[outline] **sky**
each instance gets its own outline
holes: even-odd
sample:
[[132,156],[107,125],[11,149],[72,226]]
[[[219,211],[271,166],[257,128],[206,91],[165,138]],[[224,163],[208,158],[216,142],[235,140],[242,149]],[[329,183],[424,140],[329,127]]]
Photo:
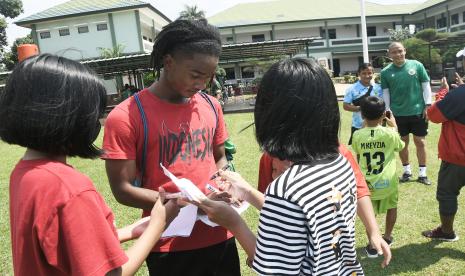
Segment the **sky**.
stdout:
[[[271,1],[269,0],[168,0],[144,0],[150,3],[161,12],[174,21],[179,15],[180,11],[183,11],[185,5],[191,6],[196,5],[201,10],[205,11],[207,17],[211,16],[221,11],[240,3],[248,2]],[[70,0],[22,0],[24,12],[15,19],[7,19],[8,24],[7,33],[8,42],[11,45],[16,38],[25,36],[30,33],[30,29],[19,27],[12,23],[14,21],[47,9],[56,5],[69,1]],[[425,0],[370,0],[371,2],[375,2],[383,4],[388,4],[425,2]]]

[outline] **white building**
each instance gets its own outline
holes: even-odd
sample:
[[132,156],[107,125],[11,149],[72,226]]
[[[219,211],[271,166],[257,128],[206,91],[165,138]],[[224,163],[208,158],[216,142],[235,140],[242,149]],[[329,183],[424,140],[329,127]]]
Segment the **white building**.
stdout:
[[[223,43],[234,43],[264,41],[308,37],[322,37],[310,44],[307,50],[299,54],[302,56],[313,57],[323,64],[327,63],[329,68],[333,70],[335,75],[340,75],[356,72],[359,64],[363,62],[361,30],[360,5],[360,0],[277,0],[266,2],[243,3],[225,10],[209,18],[209,22],[219,27],[222,35]],[[385,55],[387,46],[389,42],[389,29],[397,29],[408,27],[413,31],[428,28],[435,28],[441,32],[465,32],[465,0],[430,0],[420,4],[384,5],[369,2],[365,2],[369,53],[370,60]],[[259,76],[258,68],[251,68],[250,63],[244,62],[223,65],[226,70],[229,79],[253,78]]]
[[[100,0],[96,1],[86,0],[72,0],[16,21],[16,25],[32,29],[33,42],[38,45],[40,53],[50,53],[77,60],[100,58],[102,48],[110,49],[121,48],[123,54],[130,54],[151,53],[155,36],[161,31],[162,27],[172,21],[150,4],[139,0]],[[109,94],[116,92],[116,79],[105,80]]]

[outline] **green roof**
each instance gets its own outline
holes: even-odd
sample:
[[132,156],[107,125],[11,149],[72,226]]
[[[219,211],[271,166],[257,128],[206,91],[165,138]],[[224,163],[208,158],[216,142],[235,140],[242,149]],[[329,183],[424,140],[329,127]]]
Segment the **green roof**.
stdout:
[[148,3],[140,0],[70,0],[70,1],[57,5],[45,10],[24,18],[18,20],[14,24],[21,26],[27,25],[38,22],[58,19],[68,17],[72,17],[120,10],[148,7],[163,17],[170,22],[172,21]]
[[[360,17],[360,0],[293,0],[274,0],[276,1],[255,2],[238,4],[214,15],[208,19],[210,23],[219,27],[227,27],[260,24],[315,20]],[[425,3],[386,5],[368,2],[365,2],[366,16],[375,16],[398,15],[410,14],[416,10],[419,6],[423,7]],[[444,2],[447,0],[429,0],[433,5],[437,2]]]
[[436,5],[448,1],[446,0],[427,0],[429,1],[425,1],[425,2],[418,5],[413,12],[414,13],[420,11],[421,11],[428,8]]

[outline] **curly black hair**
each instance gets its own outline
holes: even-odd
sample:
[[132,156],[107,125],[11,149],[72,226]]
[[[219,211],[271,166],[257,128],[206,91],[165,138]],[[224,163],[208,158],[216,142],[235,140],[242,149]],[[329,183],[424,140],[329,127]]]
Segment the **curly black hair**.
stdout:
[[160,76],[160,71],[163,66],[163,57],[169,54],[172,55],[179,53],[190,55],[196,53],[206,54],[219,57],[221,53],[221,39],[220,34],[217,28],[209,24],[206,19],[192,20],[185,20],[179,19],[165,26],[155,39],[151,56],[151,64],[158,77]]

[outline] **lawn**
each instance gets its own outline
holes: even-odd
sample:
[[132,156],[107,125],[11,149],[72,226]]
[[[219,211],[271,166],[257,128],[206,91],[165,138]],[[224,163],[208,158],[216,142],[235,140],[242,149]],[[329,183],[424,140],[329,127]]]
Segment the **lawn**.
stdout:
[[[400,185],[399,194],[398,218],[394,231],[395,242],[392,247],[393,259],[389,267],[383,270],[380,267],[380,259],[366,259],[363,249],[367,242],[362,223],[357,221],[356,229],[358,257],[367,275],[465,275],[465,212],[460,205],[455,225],[457,234],[464,238],[454,243],[431,242],[420,235],[420,231],[439,225],[439,220],[435,195],[437,174],[440,162],[437,158],[437,142],[439,138],[440,125],[430,124],[430,134],[427,139],[428,143],[428,173],[433,182],[433,186],[428,187],[414,182]],[[0,237],[1,242],[0,247],[0,275],[13,275],[12,268],[10,235],[9,230],[8,184],[9,174],[15,164],[25,151],[21,148],[0,142],[0,151],[2,155],[2,165],[0,173]],[[236,169],[251,183],[257,183],[258,163],[260,153],[253,134],[253,127],[239,134],[239,130],[253,121],[253,116],[250,112],[246,114],[234,114],[225,116],[230,135],[238,149],[235,158]],[[91,177],[99,191],[115,214],[118,227],[132,222],[139,217],[140,211],[118,204],[112,195],[106,177],[103,160],[94,160],[70,159],[69,162],[79,170]],[[343,118],[340,137],[342,142],[346,142],[348,138],[351,118],[349,112],[341,111]],[[251,228],[256,231],[258,219],[258,212],[250,208],[243,216]],[[255,275],[245,264],[245,257],[241,250],[242,275]],[[415,178],[417,173],[417,163],[412,145],[411,148],[412,164]],[[147,275],[147,271],[143,266],[137,275]],[[380,217],[378,221],[383,228],[384,218]],[[459,199],[460,204],[465,201],[462,194]],[[102,134],[96,143],[101,145]]]

